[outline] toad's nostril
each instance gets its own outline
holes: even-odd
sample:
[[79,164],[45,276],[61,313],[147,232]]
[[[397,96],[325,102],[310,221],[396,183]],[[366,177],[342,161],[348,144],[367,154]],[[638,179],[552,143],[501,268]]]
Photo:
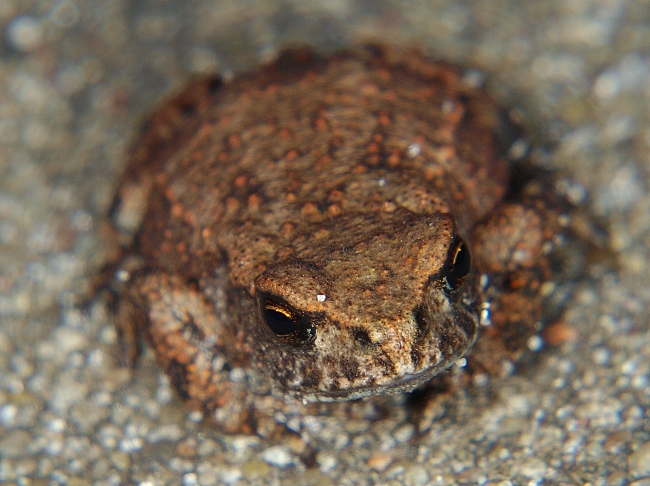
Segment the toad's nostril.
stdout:
[[370,337],[366,331],[360,330],[355,330],[354,333],[355,342],[359,345],[362,346],[372,346],[373,344],[372,339],[371,341]]

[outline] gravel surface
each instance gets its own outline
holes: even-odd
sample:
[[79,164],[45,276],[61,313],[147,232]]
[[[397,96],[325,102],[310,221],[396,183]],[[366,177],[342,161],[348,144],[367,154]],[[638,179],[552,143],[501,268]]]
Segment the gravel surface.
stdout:
[[[0,387],[0,482],[23,484],[409,484],[537,484],[650,485],[650,272],[647,265],[650,239],[650,6],[648,0],[474,1],[398,1],[141,0],[0,0]],[[256,66],[285,46],[306,41],[325,51],[375,38],[400,46],[418,45],[435,58],[445,58],[468,69],[468,74],[516,112],[531,137],[536,162],[569,172],[574,180],[564,189],[579,206],[578,212],[598,221],[607,234],[600,237],[586,226],[585,237],[601,245],[586,254],[586,277],[561,287],[572,292],[562,321],[530,346],[541,349],[510,375],[461,394],[421,435],[398,408],[383,419],[351,422],[332,417],[303,421],[299,433],[280,444],[256,437],[220,435],[184,409],[148,354],[134,374],[116,367],[114,357],[115,335],[107,302],[88,293],[109,251],[106,214],[125,159],[123,155],[139,124],[164,93],[181,86],[193,74],[218,70],[227,75]]]

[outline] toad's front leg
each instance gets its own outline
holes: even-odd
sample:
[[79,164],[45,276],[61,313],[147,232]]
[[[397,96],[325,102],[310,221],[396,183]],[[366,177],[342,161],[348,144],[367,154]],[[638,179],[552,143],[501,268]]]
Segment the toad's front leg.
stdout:
[[551,277],[549,253],[554,245],[554,240],[560,229],[557,204],[540,196],[522,198],[521,202],[503,204],[486,220],[473,229],[472,240],[477,270],[490,276],[486,296],[490,304],[490,325],[484,328],[471,357],[474,363],[490,373],[498,371],[504,357],[512,359],[527,345],[529,338],[539,330],[545,289],[544,285]]
[[120,303],[117,318],[117,324],[122,348],[133,358],[141,334],[153,348],[159,362],[189,409],[210,413],[224,431],[235,433],[251,432],[249,399],[245,379],[237,379],[233,375],[233,368],[228,359],[227,347],[230,343],[221,320],[215,311],[214,305],[206,299],[200,289],[178,277],[162,273],[154,273],[142,276],[136,276],[130,283]]

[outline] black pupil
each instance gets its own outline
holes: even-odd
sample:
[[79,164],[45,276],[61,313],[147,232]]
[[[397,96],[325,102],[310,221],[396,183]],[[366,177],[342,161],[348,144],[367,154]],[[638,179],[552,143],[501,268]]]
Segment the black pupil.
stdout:
[[279,311],[267,307],[265,310],[265,317],[268,325],[274,333],[280,336],[290,334],[296,330],[296,324],[290,317]]
[[471,255],[467,246],[461,238],[457,237],[450,250],[446,269],[445,270],[445,279],[449,288],[452,290],[458,290],[471,270]]

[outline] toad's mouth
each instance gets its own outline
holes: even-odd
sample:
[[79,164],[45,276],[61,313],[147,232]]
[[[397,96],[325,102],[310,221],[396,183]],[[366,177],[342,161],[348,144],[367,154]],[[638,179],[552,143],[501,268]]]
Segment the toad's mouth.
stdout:
[[329,390],[312,393],[295,393],[300,398],[309,402],[328,402],[354,400],[373,395],[393,395],[411,392],[419,386],[429,381],[437,375],[451,366],[456,362],[452,361],[441,367],[432,368],[418,373],[410,374],[406,374],[391,382],[383,384],[375,384],[366,386],[352,387],[344,389]]

